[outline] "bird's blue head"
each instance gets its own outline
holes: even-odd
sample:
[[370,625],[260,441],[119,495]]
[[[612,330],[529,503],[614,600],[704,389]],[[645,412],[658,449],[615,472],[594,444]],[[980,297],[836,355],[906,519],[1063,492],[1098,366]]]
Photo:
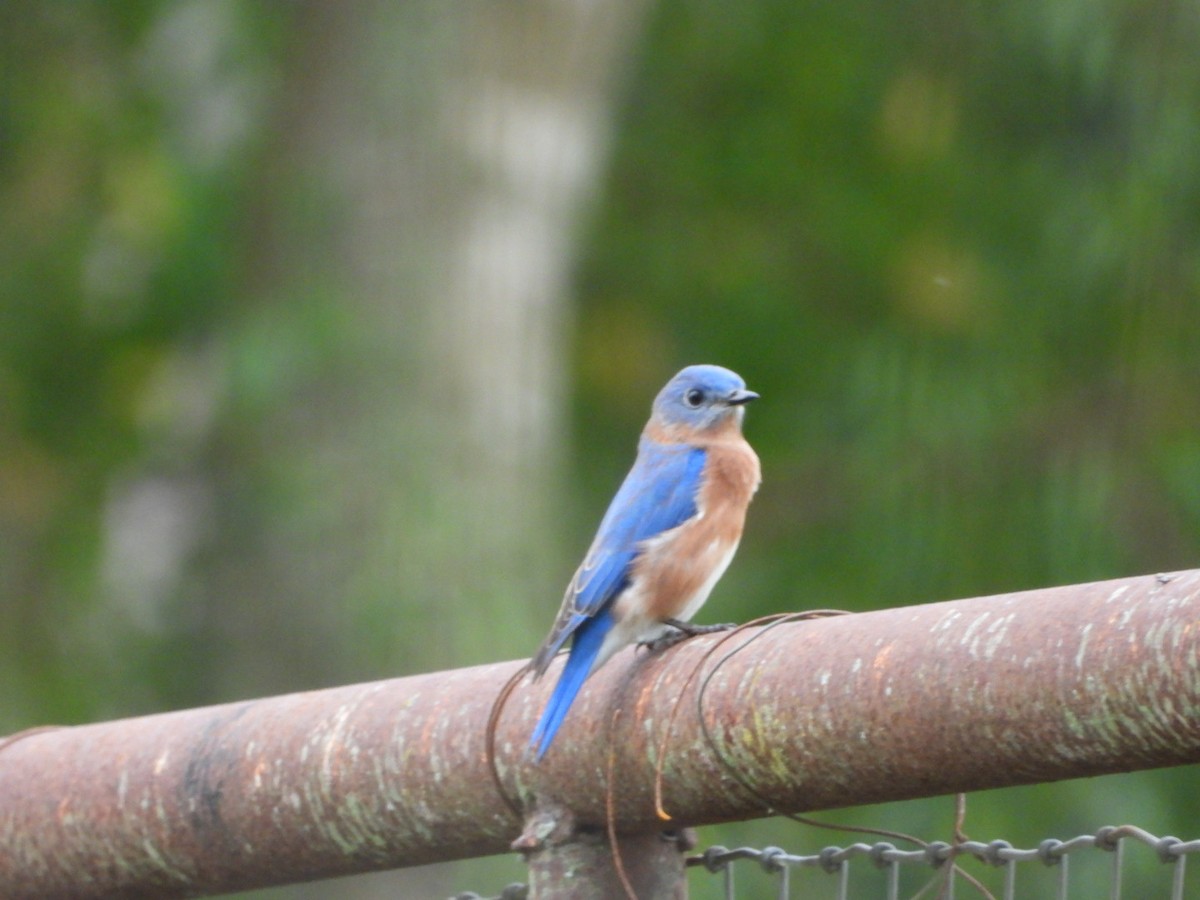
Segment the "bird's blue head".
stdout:
[[715,429],[732,421],[739,425],[744,414],[743,405],[758,398],[758,394],[747,389],[743,379],[731,370],[716,365],[694,365],[683,369],[672,378],[656,397],[653,406],[654,416],[666,425],[701,430]]

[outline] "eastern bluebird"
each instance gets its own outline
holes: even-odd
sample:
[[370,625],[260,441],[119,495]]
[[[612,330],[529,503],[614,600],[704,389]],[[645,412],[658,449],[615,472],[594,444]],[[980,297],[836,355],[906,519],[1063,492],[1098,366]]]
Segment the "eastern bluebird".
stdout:
[[535,679],[541,676],[568,637],[572,638],[570,653],[550,699],[530,739],[539,760],[545,755],[584,681],[622,647],[703,632],[701,627],[688,625],[730,563],[742,534],[747,507],[761,480],[759,460],[741,432],[745,404],[759,397],[732,371],[712,364],[684,368],[659,392],[640,439],[635,463],[609,506],[591,546],[567,588],[559,614],[531,664]]

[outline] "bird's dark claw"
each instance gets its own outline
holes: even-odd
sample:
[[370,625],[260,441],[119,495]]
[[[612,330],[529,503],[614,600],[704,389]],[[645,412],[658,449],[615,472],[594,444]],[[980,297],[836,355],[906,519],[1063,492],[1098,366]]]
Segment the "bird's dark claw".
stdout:
[[651,653],[658,653],[686,640],[691,636],[681,631],[675,630],[667,632],[660,636],[651,640],[638,642],[638,646],[646,648]]

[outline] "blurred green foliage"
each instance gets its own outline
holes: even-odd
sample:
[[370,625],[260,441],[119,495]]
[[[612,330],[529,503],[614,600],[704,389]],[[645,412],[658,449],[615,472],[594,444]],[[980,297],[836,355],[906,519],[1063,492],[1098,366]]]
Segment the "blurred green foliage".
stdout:
[[[1196,566],[1200,520],[1200,71],[1188,62],[1200,35],[1200,18],[1184,4],[1035,4],[720,4],[669,1],[659,5],[625,96],[613,163],[579,270],[582,316],[577,335],[583,422],[594,423],[622,397],[621,427],[588,428],[589,437],[632,434],[662,362],[717,361],[737,368],[763,396],[748,417],[747,432],[764,459],[764,479],[739,556],[711,605],[742,619],[779,610],[830,607],[866,609]],[[1188,832],[1196,773],[1189,769],[985,794],[971,802],[968,831],[1030,844],[1122,819]],[[945,836],[953,811],[947,799],[828,815],[838,820]],[[705,842],[780,844],[778,822],[709,830]],[[1073,891],[1099,896],[1105,867],[1079,874]],[[595,504],[615,478],[615,467],[594,455],[578,464],[605,473]],[[786,839],[813,848],[849,838],[816,833]],[[710,875],[691,879],[697,896],[719,895]]]
[[[7,700],[0,721],[9,728],[36,721],[89,719],[210,699],[205,677],[219,666],[201,613],[182,608],[199,596],[185,584],[203,560],[202,545],[222,428],[237,426],[237,408],[254,398],[248,390],[228,396],[229,349],[242,341],[237,296],[246,276],[245,222],[250,212],[247,180],[268,134],[251,121],[268,89],[281,16],[264,17],[252,4],[126,4],[6,4],[0,11],[0,456],[0,615]],[[142,551],[128,544],[130,519],[164,542],[146,572],[125,565]]]
[[[1200,16],[1180,0],[879,4],[663,0],[652,8],[623,83],[611,162],[578,252],[572,364],[573,426],[562,527],[576,542],[553,550],[563,583],[626,467],[654,390],[681,364],[713,361],[736,369],[763,395],[746,422],[766,477],[740,553],[705,615],[718,621],[820,606],[857,610],[1196,566],[1200,534],[1200,77]],[[312,4],[146,2],[0,5],[0,643],[1,729],[114,716],[461,662],[422,645],[442,621],[413,583],[393,584],[386,569],[358,566],[364,535],[391,526],[395,543],[425,547],[410,518],[376,523],[323,507],[355,460],[306,450],[307,423],[353,407],[380,343],[323,262],[342,225],[330,185],[297,173],[290,142],[320,73],[333,71]],[[1193,838],[1194,771],[1182,770],[984,795],[972,805],[972,834],[1028,843],[1126,820]],[[947,801],[851,812],[846,818],[942,837],[951,819]],[[288,598],[311,582],[374,598],[396,596],[395,609],[329,597],[324,611],[296,617]],[[432,528],[457,534],[460,524],[416,468],[408,496]],[[705,839],[795,846],[840,838],[786,835],[771,821]],[[373,432],[402,468],[421,445],[419,421]],[[164,541],[159,563],[138,569],[147,533]],[[540,634],[494,650],[500,658],[530,653]],[[412,653],[400,661],[385,635],[408,631]],[[477,642],[488,645],[495,622],[480,621]],[[558,598],[536,597],[548,623]]]
[[[627,367],[638,381],[618,396],[638,398],[651,380],[644,360],[713,358],[736,367],[764,394],[747,427],[765,462],[765,483],[727,602],[741,602],[746,613],[826,603],[862,608],[1187,567],[1195,564],[1198,389],[1196,300],[1200,287],[1200,76],[1186,63],[1198,23],[1180,4],[1166,4],[1140,26],[1133,8],[1097,17],[1086,4],[838,5],[665,3],[655,17],[627,96],[607,190],[581,268],[580,378],[589,420],[610,403],[611,370]],[[632,399],[623,415],[629,431],[642,410]]]

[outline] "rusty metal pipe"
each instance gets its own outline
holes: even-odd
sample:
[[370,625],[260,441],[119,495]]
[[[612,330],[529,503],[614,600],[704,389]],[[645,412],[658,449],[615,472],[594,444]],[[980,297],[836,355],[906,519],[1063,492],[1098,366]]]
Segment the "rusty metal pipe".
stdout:
[[[620,832],[649,833],[662,827],[653,805],[654,760],[664,726],[675,716],[663,765],[665,806],[678,826],[1038,782],[1200,761],[1200,570],[874,612],[695,639],[659,655],[625,653],[589,681],[550,755],[538,766],[526,754],[528,735],[554,678],[515,690],[498,721],[496,744],[501,783],[512,802],[541,814],[562,807],[579,823],[603,823],[608,766],[615,774],[611,800]],[[505,851],[523,827],[493,783],[486,761],[485,724],[498,690],[523,663],[514,662],[37,733],[0,747],[0,897],[122,898],[194,896]]]

